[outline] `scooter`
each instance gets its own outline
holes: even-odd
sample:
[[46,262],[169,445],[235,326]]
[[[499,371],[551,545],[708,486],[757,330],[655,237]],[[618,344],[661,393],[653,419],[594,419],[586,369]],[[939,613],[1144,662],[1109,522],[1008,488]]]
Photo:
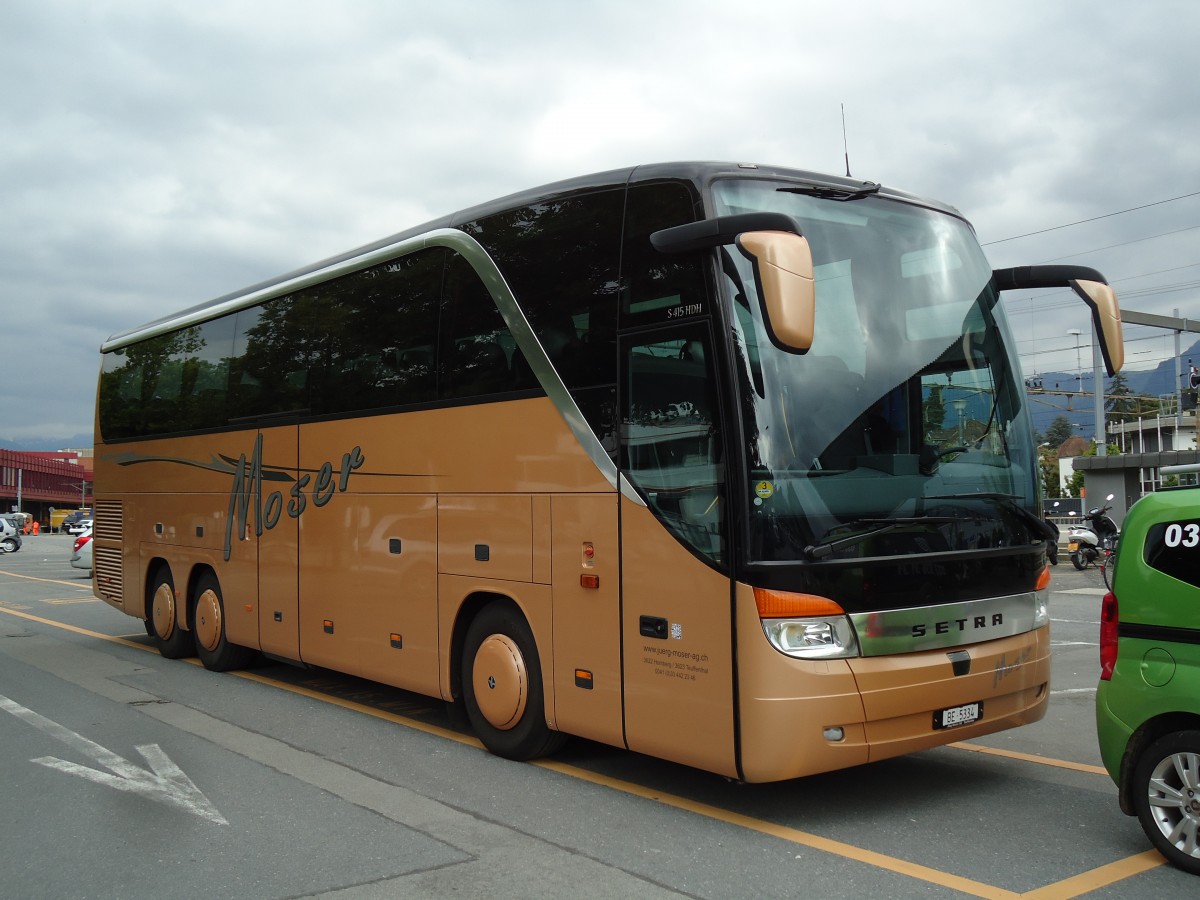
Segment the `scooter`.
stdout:
[[[1099,562],[1104,566],[1113,553],[1120,530],[1113,519],[1105,514],[1111,509],[1111,505],[1089,509],[1086,517],[1090,526],[1072,526],[1068,536],[1068,549],[1071,561],[1077,570],[1084,570],[1088,565]],[[1111,501],[1114,495],[1110,494],[1105,500]]]

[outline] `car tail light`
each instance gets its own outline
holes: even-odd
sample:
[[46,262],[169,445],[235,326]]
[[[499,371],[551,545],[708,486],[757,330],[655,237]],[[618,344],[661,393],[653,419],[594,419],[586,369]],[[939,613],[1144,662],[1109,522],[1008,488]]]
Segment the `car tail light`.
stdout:
[[73,544],[73,552],[77,552],[88,542],[92,540],[91,536],[79,536]]
[[1114,592],[1110,591],[1103,596],[1100,625],[1100,639],[1099,650],[1102,681],[1109,681],[1113,675],[1118,655],[1118,636],[1119,614],[1117,597]]

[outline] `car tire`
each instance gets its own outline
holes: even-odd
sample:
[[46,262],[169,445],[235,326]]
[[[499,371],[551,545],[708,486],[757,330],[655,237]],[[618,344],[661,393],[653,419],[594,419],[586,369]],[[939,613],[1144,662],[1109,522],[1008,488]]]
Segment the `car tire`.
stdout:
[[540,662],[532,631],[521,612],[510,603],[496,602],[482,609],[466,630],[462,661],[462,692],[468,718],[474,730],[489,751],[504,758],[523,761],[551,754],[562,746],[566,736],[549,728],[546,719]]
[[1190,873],[1200,875],[1200,730],[1186,730],[1167,734],[1155,741],[1140,754],[1133,771],[1132,794],[1134,806],[1142,828],[1156,849],[1174,866]]
[[17,552],[18,546],[15,538],[10,536],[0,539],[0,551],[7,553]]

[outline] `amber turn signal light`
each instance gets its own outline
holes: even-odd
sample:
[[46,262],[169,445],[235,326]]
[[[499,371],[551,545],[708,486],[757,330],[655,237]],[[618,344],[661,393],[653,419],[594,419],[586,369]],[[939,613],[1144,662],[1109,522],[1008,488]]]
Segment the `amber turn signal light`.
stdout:
[[770,590],[756,587],[754,591],[755,600],[760,618],[806,618],[846,614],[841,606],[828,598],[817,595]]

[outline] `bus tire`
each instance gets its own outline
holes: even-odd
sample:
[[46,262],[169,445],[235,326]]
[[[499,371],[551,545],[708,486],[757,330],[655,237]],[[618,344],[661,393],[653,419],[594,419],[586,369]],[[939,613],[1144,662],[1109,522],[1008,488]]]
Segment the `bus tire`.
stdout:
[[1169,733],[1159,738],[1141,753],[1134,767],[1132,789],[1133,804],[1144,832],[1158,851],[1173,865],[1192,874],[1200,874],[1200,730],[1188,730]]
[[474,730],[489,751],[504,758],[521,761],[548,755],[562,746],[566,736],[547,727],[540,663],[532,631],[520,611],[507,603],[492,603],[481,610],[468,627],[463,648],[462,688],[467,715]]
[[207,572],[196,582],[193,615],[193,629],[197,654],[206,668],[212,671],[227,671],[247,667],[255,654],[252,649],[230,643],[226,637],[224,607],[219,581],[213,573]]
[[180,659],[196,655],[195,644],[191,635],[178,626],[177,598],[171,572],[167,565],[159,565],[148,589],[146,626],[148,634],[153,637],[161,656],[168,659]]

